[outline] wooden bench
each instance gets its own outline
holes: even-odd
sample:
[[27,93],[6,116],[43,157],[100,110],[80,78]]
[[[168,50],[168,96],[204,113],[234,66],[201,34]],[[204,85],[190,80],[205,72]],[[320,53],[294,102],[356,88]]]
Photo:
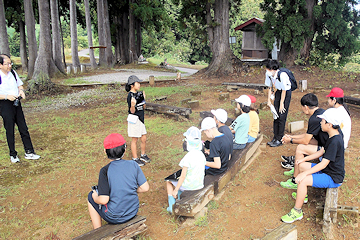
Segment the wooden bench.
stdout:
[[248,83],[233,83],[225,82],[221,84],[224,85],[236,86],[244,88],[249,88],[254,89],[261,90],[261,91],[268,88],[269,87],[264,84]]
[[103,240],[112,239],[116,240],[121,239],[128,239],[142,233],[147,230],[147,226],[145,224],[146,218],[142,216],[136,215],[134,218],[125,223],[121,224],[107,224],[99,228],[93,230],[73,239],[76,240]]
[[225,188],[226,184],[230,182],[235,176],[238,172],[246,168],[252,161],[251,157],[253,156],[256,151],[261,151],[258,149],[264,135],[260,134],[256,140],[252,143],[247,143],[245,149],[239,150],[234,150],[228,164],[228,168],[226,172],[216,176],[210,175],[206,175],[204,179],[204,188],[199,190],[189,191],[185,191],[181,194],[181,198],[177,200],[173,206],[173,213],[178,216],[184,216],[193,217],[202,210],[202,208],[216,196],[220,192]]

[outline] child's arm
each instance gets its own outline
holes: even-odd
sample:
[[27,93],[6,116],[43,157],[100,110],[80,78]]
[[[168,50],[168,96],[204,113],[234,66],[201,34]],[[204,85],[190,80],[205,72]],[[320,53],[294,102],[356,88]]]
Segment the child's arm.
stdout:
[[131,113],[135,113],[135,110],[136,100],[133,96],[131,99],[131,104],[130,111]]
[[301,173],[295,178],[295,182],[298,184],[307,176],[322,170],[329,164],[330,160],[322,158],[324,159],[319,163],[317,164],[313,167]]
[[213,168],[220,169],[221,167],[221,161],[220,157],[214,157],[214,162],[212,162],[206,161],[206,166]]
[[180,177],[179,177],[177,185],[173,191],[172,195],[176,200],[178,192],[183,183],[185,179],[188,167],[183,167],[182,170]]
[[149,189],[149,185],[147,181],[145,183],[138,187],[137,191],[138,193],[147,192]]
[[324,149],[323,146],[320,150],[308,156],[307,156],[304,158],[296,160],[296,163],[299,164],[306,161],[310,161],[321,157],[324,153]]
[[109,201],[109,196],[105,195],[101,195],[99,196],[97,192],[94,189],[92,195],[92,196],[95,203],[103,205],[107,204]]

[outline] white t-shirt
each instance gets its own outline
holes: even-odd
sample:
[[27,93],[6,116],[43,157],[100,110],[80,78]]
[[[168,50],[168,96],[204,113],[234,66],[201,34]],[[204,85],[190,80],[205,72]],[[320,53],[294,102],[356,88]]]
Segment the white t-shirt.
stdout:
[[277,70],[274,76],[276,77],[271,77],[266,74],[265,75],[265,85],[269,87],[270,87],[274,86],[276,89],[281,90],[290,90],[291,88],[291,83],[289,77],[286,72],[281,72],[280,77],[280,79],[281,81],[278,80],[278,71],[280,70]]
[[351,119],[345,108],[343,106],[339,106],[341,107],[336,108],[339,112],[338,116],[341,118],[341,123],[340,127],[343,133],[344,145],[345,150],[347,148],[350,137],[351,131]]
[[11,95],[18,96],[19,94],[19,92],[18,87],[22,85],[23,85],[23,83],[15,71],[15,74],[17,78],[17,82],[16,80],[11,72],[8,72],[8,74],[4,74],[3,71],[0,70],[1,83],[0,86],[0,94],[3,95]]
[[179,164],[180,167],[187,167],[187,173],[184,181],[182,185],[182,187],[188,190],[195,190],[203,188],[204,184],[204,179],[205,169],[206,159],[202,151],[197,150],[193,150],[189,152],[182,158],[182,159]]

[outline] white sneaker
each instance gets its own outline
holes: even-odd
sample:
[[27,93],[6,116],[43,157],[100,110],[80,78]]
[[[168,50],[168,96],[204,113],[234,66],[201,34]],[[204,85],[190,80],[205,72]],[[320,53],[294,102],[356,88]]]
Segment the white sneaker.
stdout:
[[25,153],[25,159],[36,160],[40,158],[40,156],[34,153]]
[[17,155],[16,157],[10,156],[11,158],[10,159],[12,163],[16,163],[20,161]]

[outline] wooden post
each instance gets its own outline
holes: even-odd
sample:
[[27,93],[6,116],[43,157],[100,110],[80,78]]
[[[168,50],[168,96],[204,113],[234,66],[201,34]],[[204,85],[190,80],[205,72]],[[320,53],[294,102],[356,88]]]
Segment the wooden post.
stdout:
[[151,75],[149,77],[149,83],[151,87],[154,87],[155,86],[155,82],[154,77],[155,76]]
[[181,80],[181,72],[177,72],[177,79],[175,80]]
[[299,83],[299,88],[301,91],[302,92],[307,90],[307,80],[300,80]]
[[81,64],[80,68],[82,73],[86,72],[86,65]]
[[328,239],[334,239],[333,230],[334,226],[333,226],[337,221],[337,208],[338,192],[338,188],[328,188],[326,193],[326,197],[324,210],[323,219],[324,223],[323,227],[323,231],[325,235]]

